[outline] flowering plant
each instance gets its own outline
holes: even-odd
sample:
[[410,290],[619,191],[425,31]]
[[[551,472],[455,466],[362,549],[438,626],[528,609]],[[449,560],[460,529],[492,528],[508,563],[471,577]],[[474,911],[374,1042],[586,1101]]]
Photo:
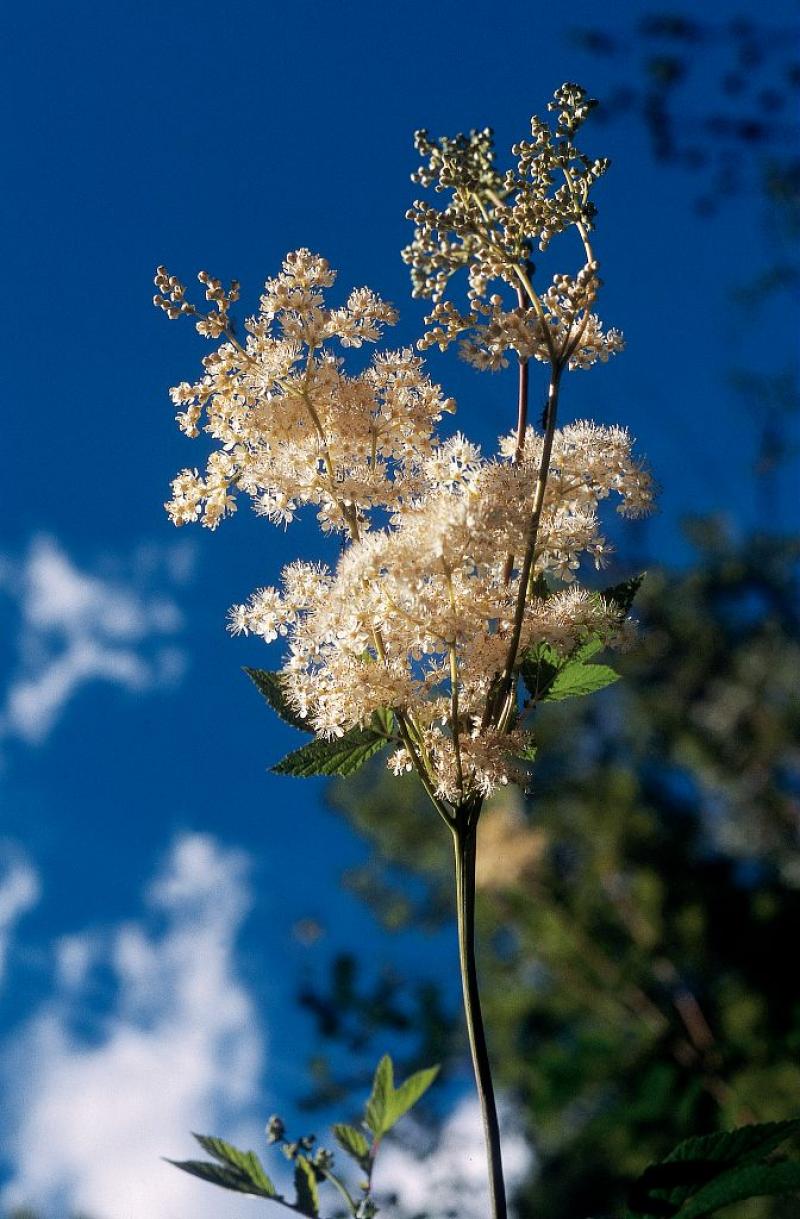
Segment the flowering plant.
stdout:
[[[613,669],[592,659],[603,649],[625,647],[631,638],[630,609],[640,579],[595,592],[576,579],[584,560],[600,569],[610,549],[600,526],[600,503],[613,495],[623,516],[650,512],[654,486],[625,429],[582,421],[558,426],[563,376],[607,360],[624,346],[619,331],[604,328],[595,310],[602,282],[592,242],[596,211],[591,194],[609,164],[581,152],[575,140],[594,103],[579,86],[566,84],[548,105],[555,122],[533,117],[530,138],[513,146],[514,167],[499,171],[490,130],[436,140],[419,131],[415,144],[423,162],[412,179],[437,197],[412,204],[413,239],[404,252],[415,294],[433,301],[418,350],[458,343],[460,355],[480,370],[518,366],[516,421],[489,458],[459,432],[444,439],[438,426],[456,406],[427,375],[421,355],[409,348],[381,351],[353,370],[344,355],[378,341],[397,318],[395,309],[368,288],[357,288],[338,306],[327,301],[336,276],[324,258],[303,248],[288,255],[278,276],[267,280],[258,311],[237,335],[231,315],[240,290],[201,272],[208,309],[190,303],[184,283],[160,266],[155,303],[171,317],[192,316],[199,334],[220,344],[204,359],[202,377],[171,390],[181,429],[192,438],[204,431],[217,442],[204,473],[186,469],[174,479],[167,511],[176,525],[199,520],[211,530],[236,509],[238,493],[249,496],[258,515],[288,525],[305,505],[314,504],[322,531],[340,538],[340,554],[332,567],[295,559],[283,569],[280,588],[263,587],[230,611],[230,630],[286,642],[280,670],[247,670],[277,714],[313,738],[274,767],[280,774],[347,775],[384,749],[393,772],[414,771],[453,839],[461,974],[467,1027],[486,1136],[492,1219],[507,1215],[498,1121],[480,1004],[474,949],[476,830],[485,800],[500,784],[526,781],[535,753],[532,720],[539,702],[592,693],[617,679]],[[363,1128],[335,1127],[336,1140],[365,1173],[360,1200],[333,1173],[331,1152],[310,1154],[311,1142],[286,1143],[278,1118],[269,1133],[295,1163],[298,1211],[318,1215],[317,1182],[333,1182],[353,1216],[373,1214],[372,1167],[381,1136],[432,1082],[433,1072],[421,1072],[396,1091],[388,1058],[378,1068]],[[257,1159],[215,1139],[200,1139],[216,1161],[180,1165],[217,1183],[281,1201]],[[568,230],[576,235],[577,267],[539,288],[534,260]],[[533,361],[545,365],[548,392],[540,422],[528,416]],[[459,305],[451,292],[463,271],[467,295]]]
[[[376,343],[396,320],[396,310],[367,288],[355,289],[338,308],[325,301],[336,277],[325,259],[303,248],[287,256],[280,274],[267,281],[258,312],[238,338],[230,315],[240,290],[201,272],[208,310],[189,302],[183,282],[159,267],[155,302],[170,318],[191,315],[200,334],[221,344],[203,360],[203,376],[171,390],[182,431],[195,438],[203,428],[218,444],[203,475],[186,469],[175,478],[167,510],[176,525],[199,520],[211,530],[236,509],[237,491],[273,522],[290,523],[302,506],[314,503],[322,531],[342,535],[344,546],[334,568],[295,560],[283,569],[282,588],[264,587],[230,611],[230,629],[289,644],[281,671],[250,673],[279,715],[315,736],[275,768],[294,775],[348,774],[387,746],[394,772],[414,770],[453,837],[464,1006],[487,1140],[493,1216],[506,1212],[496,1108],[481,1015],[474,955],[476,828],[485,799],[498,785],[523,780],[535,752],[530,719],[537,702],[599,690],[617,677],[611,668],[588,662],[599,649],[625,645],[635,582],[598,594],[580,586],[575,576],[585,556],[600,568],[609,548],[600,530],[599,503],[614,493],[621,513],[637,516],[651,509],[652,483],[625,430],[583,422],[557,427],[561,377],[622,350],[621,334],[603,328],[594,308],[601,284],[591,238],[596,213],[590,192],[609,164],[580,152],[574,139],[594,104],[580,87],[565,84],[550,103],[555,125],[533,117],[530,139],[515,146],[516,168],[499,172],[490,131],[432,141],[424,131],[415,140],[423,161],[413,180],[446,197],[442,208],[417,200],[410,211],[415,237],[404,253],[416,294],[434,302],[420,349],[460,341],[460,354],[480,369],[497,369],[514,357],[520,369],[516,425],[489,459],[460,433],[443,440],[436,427],[455,404],[429,379],[420,356],[410,349],[378,352],[360,372],[349,372],[339,351]],[[533,253],[572,228],[583,260],[574,274],[558,274],[544,292],[535,287]],[[549,381],[541,432],[529,420],[530,360],[547,365]],[[461,269],[467,273],[466,311],[460,311],[447,294]]]

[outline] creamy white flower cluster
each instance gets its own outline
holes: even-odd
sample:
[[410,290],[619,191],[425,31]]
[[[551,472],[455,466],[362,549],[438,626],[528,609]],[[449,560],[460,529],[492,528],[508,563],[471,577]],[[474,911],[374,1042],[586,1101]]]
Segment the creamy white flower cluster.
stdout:
[[531,118],[531,139],[515,144],[511,150],[517,165],[502,173],[495,167],[493,136],[491,129],[432,140],[424,130],[416,133],[415,144],[423,162],[411,179],[425,188],[432,186],[445,199],[438,207],[424,199],[416,200],[406,215],[415,225],[413,240],[402,253],[410,267],[414,294],[442,301],[451,276],[466,268],[471,301],[484,297],[492,280],[501,280],[516,288],[519,268],[531,262],[536,246],[544,251],[554,236],[574,225],[585,234],[592,230],[596,210],[590,196],[596,182],[608,169],[609,161],[587,157],[575,144],[574,137],[596,103],[579,86],[567,84],[557,90],[547,108],[558,115],[554,127],[536,115]]
[[[290,522],[301,505],[317,504],[322,529],[366,528],[371,508],[391,508],[416,491],[420,464],[431,451],[434,425],[451,405],[423,371],[421,359],[409,349],[377,353],[367,369],[351,377],[329,344],[351,349],[379,340],[384,326],[396,322],[396,311],[367,288],[355,289],[341,308],[326,308],[324,293],[336,277],[324,258],[302,249],[286,257],[281,274],[267,281],[258,315],[246,321],[244,342],[239,342],[231,329],[228,312],[232,295],[223,293],[220,281],[200,273],[215,310],[197,321],[197,329],[209,338],[224,337],[221,345],[204,359],[204,375],[194,384],[183,382],[171,391],[181,429],[194,438],[202,426],[221,446],[211,454],[205,474],[184,469],[173,482],[167,510],[176,525],[198,520],[211,529],[236,508],[236,490],[251,496],[256,511],[276,522]],[[186,302],[184,286],[160,267],[155,281],[164,295],[155,299],[170,317],[198,311]]]
[[[205,430],[217,443],[203,474],[187,468],[175,478],[167,510],[176,525],[199,520],[210,529],[234,509],[240,491],[273,523],[289,523],[303,505],[314,504],[322,530],[342,534],[345,545],[335,569],[296,561],[284,569],[281,588],[263,588],[230,612],[230,630],[286,642],[281,686],[295,713],[318,737],[334,741],[346,734],[396,743],[392,769],[415,769],[449,825],[471,824],[485,795],[517,775],[514,755],[525,755],[531,738],[520,712],[520,673],[533,662],[554,681],[581,661],[582,644],[621,646],[627,633],[623,610],[575,583],[582,561],[603,565],[609,548],[598,523],[601,502],[613,494],[626,516],[650,510],[653,488],[625,430],[582,422],[557,429],[561,374],[605,360],[623,348],[620,332],[604,329],[594,309],[601,284],[590,236],[594,222],[593,186],[609,164],[581,153],[574,138],[594,104],[582,88],[567,83],[549,103],[556,122],[531,119],[531,138],[513,147],[516,166],[501,174],[495,167],[491,130],[433,140],[418,132],[422,165],[413,178],[423,187],[433,187],[444,206],[417,201],[409,213],[416,231],[405,253],[415,293],[433,299],[428,331],[418,347],[460,345],[462,355],[479,368],[500,369],[512,351],[519,365],[516,432],[501,439],[497,457],[487,458],[461,434],[442,441],[436,430],[443,413],[454,409],[411,348],[377,353],[358,372],[347,371],[342,353],[377,342],[396,311],[368,288],[355,289],[338,308],[326,303],[336,275],[324,258],[303,248],[287,256],[280,274],[266,282],[258,312],[237,336],[230,313],[240,289],[201,272],[208,312],[192,304],[181,281],[159,266],[155,302],[170,318],[191,315],[200,334],[220,343],[204,360],[201,379],[172,389],[179,427],[191,438]],[[544,292],[535,287],[534,253],[570,227],[580,240],[583,266],[573,275],[557,274]],[[541,434],[527,424],[531,361],[549,364],[549,387]],[[467,271],[467,312],[445,298],[452,275]]]
[[[412,180],[447,196],[443,208],[418,199],[407,214],[415,225],[414,239],[402,254],[410,266],[414,293],[434,300],[431,312],[425,319],[428,330],[418,344],[422,351],[435,344],[442,350],[458,338],[460,355],[478,369],[493,371],[508,365],[507,353],[512,350],[521,362],[533,359],[568,369],[587,368],[598,360],[604,361],[624,347],[622,336],[616,329],[605,330],[593,307],[601,285],[590,241],[596,210],[590,196],[595,183],[608,170],[608,160],[591,160],[576,147],[573,138],[595,104],[579,86],[567,84],[557,90],[548,108],[557,113],[555,128],[535,115],[531,121],[532,139],[512,146],[518,165],[501,175],[495,167],[492,133],[488,130],[431,141],[425,132],[417,132],[416,145],[424,160]],[[555,235],[574,227],[582,243],[585,262],[575,276],[556,274],[548,291],[534,290],[534,247],[545,250]],[[446,296],[451,276],[467,268],[469,312],[461,312]],[[494,283],[513,297],[507,302],[499,290],[488,291]]]
[[[460,435],[435,448],[420,469],[420,493],[401,504],[389,525],[362,536],[345,549],[335,570],[298,562],[284,569],[282,589],[264,588],[231,611],[231,630],[257,633],[268,641],[287,636],[289,651],[283,668],[285,687],[295,709],[320,736],[335,738],[354,726],[368,724],[374,712],[388,707],[401,710],[415,726],[418,745],[439,797],[456,803],[467,794],[485,795],[517,774],[510,754],[521,748],[522,736],[481,724],[491,684],[503,666],[519,591],[518,557],[507,572],[507,556],[518,554],[530,512],[531,488],[541,456],[542,439],[529,431],[523,461],[511,462],[516,437],[503,439],[498,460],[488,460]],[[600,532],[596,508],[601,500],[616,492],[622,513],[636,515],[649,508],[652,492],[648,474],[631,455],[631,439],[625,430],[578,423],[556,432],[535,557],[535,573],[552,572],[570,585],[584,554],[601,566],[608,548]],[[521,652],[543,643],[565,656],[590,634],[600,634],[613,644],[620,631],[619,610],[573,584],[562,591],[528,600],[522,627]],[[412,755],[403,747],[390,760],[395,771],[412,766]]]
[[421,351],[435,345],[444,350],[460,336],[459,352],[462,357],[478,369],[495,371],[508,365],[507,353],[512,350],[522,360],[534,359],[551,364],[554,351],[565,355],[566,367],[587,369],[598,361],[603,362],[624,349],[624,338],[616,328],[604,331],[599,317],[590,311],[600,285],[596,262],[585,264],[576,277],[558,274],[540,300],[540,309],[523,306],[510,310],[505,309],[502,295],[494,294],[485,302],[474,300],[470,312],[461,314],[449,300],[437,303],[425,320],[430,327],[419,343]]

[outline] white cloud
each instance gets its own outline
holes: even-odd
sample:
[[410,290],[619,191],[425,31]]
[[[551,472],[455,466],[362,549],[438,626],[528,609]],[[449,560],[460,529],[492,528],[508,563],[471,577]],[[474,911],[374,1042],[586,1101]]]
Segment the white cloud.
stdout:
[[[105,1219],[217,1219],[222,1210],[229,1215],[252,1214],[252,1200],[226,1195],[162,1162],[160,1157],[192,1157],[191,1129],[237,1137],[249,1129],[250,1108],[257,1098],[263,1055],[262,1035],[253,1002],[235,969],[236,939],[250,904],[245,855],[220,848],[210,836],[186,835],[177,840],[162,873],[147,892],[148,918],[84,938],[70,936],[56,944],[61,993],[33,1018],[7,1049],[5,1067],[12,1112],[6,1145],[13,1173],[1,1201],[8,1207],[29,1203],[51,1217],[74,1210]],[[97,966],[112,970],[116,983],[114,1004],[88,1042],[73,1031],[74,1016],[87,1012],[86,989]]]
[[173,598],[151,588],[157,581],[184,582],[191,564],[190,554],[170,548],[161,554],[153,547],[139,550],[123,570],[100,575],[79,570],[54,539],[42,536],[34,540],[25,559],[18,563],[0,555],[0,586],[15,603],[19,618],[16,662],[0,716],[0,736],[15,736],[35,744],[47,735],[73,696],[89,682],[106,681],[136,692],[172,683],[180,677],[184,666],[183,654],[172,641],[181,627],[181,614]]
[[[467,1097],[459,1102],[446,1122],[434,1148],[430,1147],[430,1135],[418,1128],[411,1149],[395,1143],[383,1144],[376,1164],[375,1185],[379,1195],[395,1195],[403,1212],[412,1215],[423,1212],[444,1219],[449,1213],[460,1219],[485,1219],[489,1212],[486,1157],[478,1099]],[[515,1124],[509,1107],[500,1105],[504,1174],[509,1195],[523,1183],[533,1166],[535,1158],[531,1147]]]
[[16,853],[3,847],[2,874],[0,878],[0,982],[3,981],[9,944],[17,922],[23,914],[37,903],[40,891],[39,878],[33,867]]
[[[245,854],[222,848],[210,835],[188,834],[177,839],[160,874],[145,892],[146,913],[137,921],[59,938],[54,944],[56,992],[5,1045],[1,1064],[6,1096],[2,1141],[11,1173],[0,1198],[0,1211],[29,1204],[47,1219],[78,1213],[108,1219],[251,1219],[259,1204],[196,1180],[162,1161],[161,1157],[192,1158],[200,1154],[190,1137],[190,1130],[220,1134],[245,1147],[263,1145],[263,1106],[259,1085],[263,1074],[264,1036],[252,998],[237,971],[236,942],[251,904]],[[485,1154],[478,1104],[469,1096],[457,1104],[433,1147],[430,1132],[405,1121],[406,1144],[384,1142],[374,1179],[379,1200],[397,1197],[388,1210],[411,1216],[423,1211],[439,1218],[484,1219],[488,1213]],[[38,880],[30,867],[17,861],[0,882],[0,936],[38,897]],[[536,1159],[507,1105],[501,1105],[504,1167],[509,1193],[522,1184]],[[113,979],[111,1008],[88,1027],[99,980],[105,987]]]
[[62,987],[74,990],[80,987],[87,981],[92,967],[95,962],[100,945],[97,937],[87,933],[62,936],[55,944],[56,979]]

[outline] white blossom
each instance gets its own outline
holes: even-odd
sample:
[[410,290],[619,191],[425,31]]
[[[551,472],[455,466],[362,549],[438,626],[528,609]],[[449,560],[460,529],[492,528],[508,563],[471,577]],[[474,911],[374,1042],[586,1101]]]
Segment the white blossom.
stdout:
[[[454,405],[428,377],[421,357],[409,348],[376,352],[353,371],[344,362],[398,320],[394,308],[367,287],[355,288],[339,306],[327,302],[337,276],[323,257],[302,248],[286,256],[280,274],[266,281],[258,312],[236,337],[229,313],[240,291],[201,272],[210,311],[203,315],[188,301],[184,284],[159,267],[156,302],[171,318],[190,313],[200,334],[216,342],[196,383],[182,381],[170,391],[181,430],[193,440],[205,432],[216,443],[203,474],[188,468],[175,477],[167,510],[176,525],[199,521],[211,530],[236,508],[238,494],[249,496],[257,513],[286,526],[305,505],[314,505],[322,532],[338,532],[344,544],[335,567],[294,561],[283,569],[280,588],[262,587],[229,612],[229,629],[285,644],[281,681],[292,709],[319,737],[335,739],[391,710],[396,730],[389,765],[397,773],[416,768],[437,800],[458,808],[520,777],[514,756],[524,752],[529,730],[520,724],[517,685],[524,657],[545,653],[561,663],[589,639],[624,647],[631,633],[620,610],[578,582],[583,565],[604,566],[611,550],[598,518],[604,500],[613,496],[622,515],[636,517],[651,510],[654,487],[626,429],[581,421],[543,432],[522,424],[489,457],[461,433],[442,438],[436,427]],[[624,346],[619,331],[604,328],[595,310],[601,280],[588,239],[594,212],[587,195],[607,163],[588,161],[571,140],[592,104],[580,88],[565,85],[552,104],[559,112],[557,133],[534,117],[531,140],[515,147],[519,168],[502,179],[493,168],[490,131],[433,143],[421,132],[417,143],[426,161],[415,180],[453,192],[444,211],[415,203],[416,240],[406,252],[417,292],[434,301],[421,348],[459,341],[462,354],[480,369],[499,369],[514,360],[548,362],[556,392],[562,372],[606,361]],[[575,275],[557,274],[544,292],[536,293],[527,277],[533,240],[545,249],[556,232],[576,226],[586,259]],[[468,312],[460,312],[444,295],[450,276],[464,265],[469,272]],[[516,307],[488,285],[515,286]]]

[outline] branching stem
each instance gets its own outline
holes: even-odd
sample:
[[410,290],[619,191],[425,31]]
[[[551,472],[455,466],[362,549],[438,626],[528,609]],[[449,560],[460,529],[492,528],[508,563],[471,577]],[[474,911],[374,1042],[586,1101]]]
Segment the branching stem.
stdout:
[[[517,466],[523,457],[528,419],[529,384],[529,363],[528,359],[520,357],[518,375],[518,400],[517,423],[514,452],[512,458],[512,464]],[[503,579],[506,586],[510,581],[513,570],[514,554],[510,551],[506,558],[503,573]],[[517,289],[518,300],[520,309],[524,308],[525,298],[521,284]]]
[[518,592],[514,618],[504,666],[493,696],[488,701],[484,719],[487,723],[502,717],[513,683],[514,668],[518,655],[531,574],[546,490],[556,424],[560,381],[563,366],[559,359],[551,365],[551,374],[545,413],[545,429],[530,517],[526,531],[524,556],[520,572]]
[[344,1184],[337,1175],[328,1169],[322,1168],[323,1177],[330,1182],[337,1190],[344,1199],[350,1214],[355,1217],[357,1213],[357,1205]]

